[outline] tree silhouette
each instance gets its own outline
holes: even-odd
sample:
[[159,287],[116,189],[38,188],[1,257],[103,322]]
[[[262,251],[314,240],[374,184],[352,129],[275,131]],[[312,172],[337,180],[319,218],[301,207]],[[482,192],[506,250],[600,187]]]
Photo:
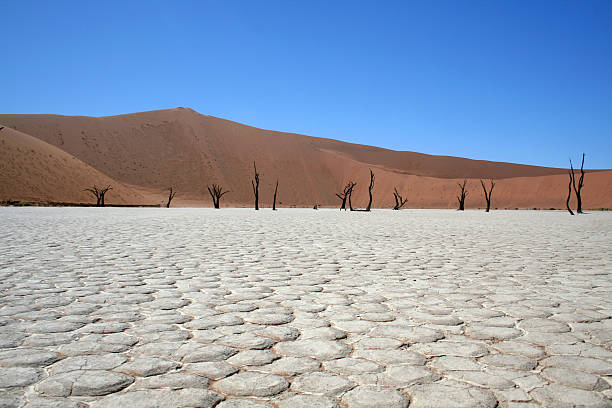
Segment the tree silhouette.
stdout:
[[229,192],[230,191],[221,191],[223,190],[221,185],[212,184],[212,186],[207,186],[207,188],[212,198],[214,207],[215,209],[219,209],[220,208],[219,203],[221,197],[225,194]]
[[372,199],[373,201],[372,191],[374,184],[374,174],[370,168],[370,182],[368,190],[369,192],[369,201],[365,211],[369,212],[371,209]]
[[572,186],[573,178],[572,173],[569,169],[568,171],[569,177],[569,187],[568,195],[566,201],[566,207],[568,211],[571,215],[574,215],[574,213],[571,208],[570,206],[570,202],[572,190]]
[[96,201],[96,206],[100,207],[104,207],[105,205],[104,198],[105,200],[105,194],[110,190],[113,188],[109,185],[103,188],[98,188],[95,184],[93,187],[85,189],[83,190],[89,192],[96,197],[97,203]]
[[578,184],[578,188],[576,185],[576,182],[573,165],[570,158],[571,176],[571,180],[573,187],[575,193],[577,198],[577,208],[576,212],[579,214],[583,213],[582,209],[582,205],[581,190],[584,184],[584,172],[583,168],[584,164],[585,154],[583,153],[582,157],[581,170],[580,168],[581,174]]
[[459,206],[458,210],[460,211],[464,211],[465,207],[465,198],[467,197],[468,193],[466,190],[466,185],[467,181],[465,178],[463,184],[459,183],[457,183],[460,188],[460,195],[457,196],[458,202],[459,202]]
[[255,210],[259,210],[259,200],[258,202],[259,196],[259,174],[257,170],[255,162],[254,163],[254,180],[251,180],[252,184],[252,187],[254,195],[254,200]]
[[340,210],[345,210],[346,212],[346,204],[347,200],[349,197],[352,190],[356,184],[350,180],[344,188],[342,193],[336,193],[337,197],[342,200],[342,204],[341,205]]
[[171,187],[167,190],[169,190],[168,200],[167,201],[166,208],[169,208],[172,200],[176,194],[176,191],[173,191],[173,188]]
[[352,203],[352,194],[357,183],[351,182],[352,184],[350,189],[348,192],[348,199],[349,207],[350,211],[357,211],[353,208]]
[[374,174],[370,168],[370,183],[368,188],[369,196],[369,201],[367,207],[364,209],[355,209],[352,207],[352,203],[351,199],[352,195],[352,188],[349,194],[349,206],[351,211],[359,211],[370,212],[371,210],[372,199],[373,199],[372,191],[374,184],[374,178],[375,180]]
[[404,206],[407,201],[407,197],[406,199],[403,199],[401,195],[397,192],[397,190],[394,186],[394,193],[395,205],[393,208],[393,210],[399,210]]
[[487,193],[487,189],[482,179],[480,181],[483,189],[487,206],[485,211],[488,212],[490,211],[491,201],[491,196],[493,189],[495,185],[494,179],[490,179],[491,186]]
[[278,185],[278,181],[277,179],[274,193],[273,202],[273,208],[272,208],[275,212],[276,208],[276,203],[277,193]]

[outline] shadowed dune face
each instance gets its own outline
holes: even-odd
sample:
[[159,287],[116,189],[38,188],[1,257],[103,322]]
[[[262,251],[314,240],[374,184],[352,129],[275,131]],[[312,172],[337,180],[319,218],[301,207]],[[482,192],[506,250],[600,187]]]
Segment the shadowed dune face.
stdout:
[[127,203],[142,204],[147,202],[142,195],[116,181],[80,160],[60,149],[34,137],[5,127],[0,132],[0,199],[4,200],[68,202],[77,203],[95,203],[95,199],[83,189],[96,185],[100,186],[111,185],[113,189],[106,195],[106,202],[110,204],[123,204]]
[[[200,114],[190,109],[178,108],[108,117],[71,117],[52,115],[0,115],[0,124],[7,127],[0,134],[11,146],[37,142],[35,150],[53,152],[32,154],[3,148],[4,179],[8,173],[14,182],[2,184],[0,199],[17,199],[89,202],[88,196],[76,192],[92,184],[112,184],[114,188],[108,202],[120,204],[162,203],[166,189],[171,186],[178,192],[173,205],[211,206],[206,185],[216,183],[231,191],[222,200],[221,205],[248,206],[252,203],[251,179],[254,160],[261,174],[260,199],[263,206],[271,206],[275,181],[279,179],[279,206],[334,206],[340,203],[335,195],[349,179],[358,182],[353,197],[354,206],[363,207],[367,204],[368,169],[372,168],[376,176],[373,207],[392,207],[394,186],[408,198],[406,208],[455,208],[457,181],[468,178],[467,208],[484,207],[485,201],[478,179],[498,179],[493,195],[493,208],[537,207],[544,208],[564,208],[567,186],[566,170],[395,151],[294,134],[258,129],[230,121]],[[612,207],[612,171],[588,173],[583,194],[586,208]],[[84,166],[82,171],[64,165],[62,159],[40,159],[47,153],[54,157],[60,153]],[[47,178],[55,174],[56,184],[49,185]]]

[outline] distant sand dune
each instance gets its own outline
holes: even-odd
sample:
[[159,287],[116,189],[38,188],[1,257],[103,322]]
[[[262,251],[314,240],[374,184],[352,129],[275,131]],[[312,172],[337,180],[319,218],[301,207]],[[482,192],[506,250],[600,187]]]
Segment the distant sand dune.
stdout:
[[[405,208],[455,208],[456,183],[464,178],[469,178],[469,195],[466,201],[467,208],[477,208],[486,205],[478,178],[494,178],[498,180],[493,195],[493,208],[564,208],[567,189],[567,170],[397,151],[301,135],[264,130],[201,114],[185,107],[101,118],[76,116],[40,115],[0,115],[0,126],[7,126],[0,134],[9,148],[2,148],[3,183],[0,187],[0,200],[15,199],[87,202],[92,200],[81,190],[92,183],[112,184],[114,189],[108,196],[108,202],[119,204],[158,204],[164,201],[167,188],[171,186],[178,191],[174,204],[188,206],[211,206],[206,184],[219,183],[231,192],[222,199],[222,206],[250,206],[252,201],[251,180],[253,160],[257,162],[261,175],[261,203],[270,207],[275,183],[279,179],[279,200],[282,206],[310,207],[315,204],[334,206],[340,203],[335,195],[349,179],[357,182],[353,202],[363,208],[367,203],[368,167],[375,171],[374,207],[391,207],[394,202],[392,192],[395,186],[409,198]],[[612,171],[596,171],[586,176],[583,198],[585,208],[612,207]],[[29,154],[26,145],[32,145]]]
[[31,136],[5,127],[0,132],[0,199],[5,200],[34,201],[45,201],[79,203],[90,203],[95,202],[91,195],[83,190],[96,184],[100,186],[110,184],[114,189],[107,194],[106,200],[107,204],[141,204],[146,202],[145,198],[140,194],[116,181],[71,155],[43,141]]

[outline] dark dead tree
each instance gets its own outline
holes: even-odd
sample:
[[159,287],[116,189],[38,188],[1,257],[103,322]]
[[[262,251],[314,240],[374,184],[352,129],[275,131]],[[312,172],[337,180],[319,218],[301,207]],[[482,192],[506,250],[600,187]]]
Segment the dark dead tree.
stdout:
[[207,186],[207,188],[212,198],[214,207],[215,209],[219,209],[220,207],[219,205],[220,199],[223,195],[229,192],[230,191],[221,191],[223,190],[221,185],[212,184],[212,186]]
[[568,190],[569,188],[568,195],[566,201],[566,207],[568,211],[571,215],[574,215],[574,213],[571,208],[570,206],[570,202],[572,190],[573,178],[572,172],[568,170],[569,178],[569,185]]
[[278,185],[278,181],[277,179],[274,193],[273,202],[273,211],[277,210],[276,209],[276,203],[277,193]]
[[485,198],[487,205],[485,212],[489,212],[490,211],[491,201],[491,197],[492,191],[495,185],[494,179],[490,179],[491,186],[487,193],[487,189],[482,179],[480,181],[484,192]]
[[355,210],[352,205],[352,194],[357,183],[351,182],[350,181],[351,186],[348,192],[348,199],[349,207],[350,211],[355,211]]
[[101,207],[104,207],[105,205],[105,194],[110,190],[112,190],[112,188],[109,184],[108,186],[100,190],[101,198],[101,204],[100,202]]
[[346,203],[349,196],[349,192],[354,188],[355,183],[351,182],[350,180],[344,188],[342,193],[336,193],[337,197],[342,200],[342,204],[341,205],[340,210],[345,210],[346,212]]
[[91,188],[88,188],[83,190],[89,192],[96,197],[97,203],[96,201],[96,206],[100,207],[100,195],[99,190],[95,185]]
[[176,194],[176,191],[173,191],[172,187],[171,187],[167,190],[169,190],[168,200],[166,206],[166,208],[169,208],[172,200]]
[[403,199],[401,195],[398,193],[396,188],[394,188],[394,193],[395,205],[393,208],[393,210],[399,210],[404,206],[407,201],[407,197],[406,199]]
[[467,197],[468,193],[466,190],[466,185],[467,181],[465,178],[463,184],[459,183],[457,183],[460,188],[460,193],[457,197],[459,203],[459,207],[458,210],[460,211],[464,211],[465,207],[465,198]]
[[576,211],[579,215],[583,213],[582,209],[582,205],[581,190],[584,184],[584,172],[583,168],[584,164],[585,154],[583,153],[582,157],[582,161],[580,171],[581,171],[581,175],[578,182],[578,187],[576,186],[576,182],[573,165],[570,158],[571,175],[571,179],[574,191],[576,195],[577,205],[577,209]]
[[364,209],[354,209],[352,206],[351,198],[352,194],[352,188],[349,194],[349,202],[350,210],[353,211],[357,211],[370,212],[371,210],[371,206],[373,197],[372,195],[372,191],[374,184],[374,174],[370,168],[370,183],[368,188],[369,194],[369,201],[367,207]]
[[371,209],[372,199],[373,201],[372,191],[374,184],[374,174],[370,168],[370,182],[368,190],[369,192],[369,201],[365,211],[369,212]]
[[105,195],[109,190],[112,190],[112,187],[109,185],[103,188],[98,188],[95,184],[92,188],[88,188],[83,190],[89,192],[96,197],[97,203],[96,201],[96,206],[100,207],[104,207],[105,203],[104,201]]
[[255,210],[259,210],[259,174],[257,171],[255,161],[254,163],[254,180],[251,180],[252,184],[252,187],[254,195],[254,200]]

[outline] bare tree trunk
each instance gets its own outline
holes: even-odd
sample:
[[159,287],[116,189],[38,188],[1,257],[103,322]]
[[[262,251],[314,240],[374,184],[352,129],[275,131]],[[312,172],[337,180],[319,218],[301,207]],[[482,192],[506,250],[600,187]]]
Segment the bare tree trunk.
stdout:
[[349,207],[350,211],[355,211],[355,210],[352,205],[352,194],[353,190],[356,185],[356,183],[353,183],[353,185],[351,189],[350,189],[348,193],[348,197]]
[[277,179],[274,193],[273,202],[273,209],[275,212],[276,208],[276,203],[277,193],[278,185],[278,181]]
[[212,186],[207,186],[208,191],[211,196],[213,201],[213,205],[215,209],[219,209],[220,207],[220,198],[225,194],[229,192],[230,191],[223,191],[223,189],[221,185],[212,184]]
[[582,156],[581,171],[581,175],[578,183],[578,187],[576,187],[574,171],[572,163],[570,158],[570,163],[572,175],[572,180],[573,188],[577,198],[577,214],[582,214],[583,213],[582,209],[582,205],[581,190],[584,184],[584,171],[583,169],[585,156],[584,152]]
[[336,193],[337,197],[342,200],[342,204],[341,205],[340,210],[345,210],[346,212],[346,203],[349,196],[350,191],[354,188],[355,184],[351,181],[350,180],[344,188],[342,193]]
[[172,200],[176,194],[175,190],[174,192],[171,186],[169,189],[169,193],[168,200],[166,206],[166,208],[169,208]]
[[495,185],[495,183],[492,179],[490,180],[491,186],[489,191],[487,191],[485,184],[482,179],[480,181],[484,192],[486,203],[487,203],[486,212],[490,212],[491,201],[491,197],[492,191]]
[[372,191],[374,184],[374,174],[370,168],[370,182],[368,190],[369,192],[369,201],[365,211],[369,212],[371,209],[372,201],[373,197],[372,195]]
[[95,185],[91,188],[84,189],[84,191],[90,192],[90,193],[96,197],[96,206],[99,207],[100,205],[100,193],[98,188]]
[[110,190],[112,190],[112,188],[109,184],[107,187],[102,188],[98,188],[95,184],[92,188],[88,188],[84,190],[89,192],[96,197],[96,206],[99,207],[104,207],[104,198],[106,193]]
[[112,188],[109,184],[108,186],[100,190],[101,198],[100,206],[103,207],[105,206],[105,194],[110,190],[112,190]]
[[457,198],[459,203],[459,207],[458,210],[460,211],[464,211],[465,207],[465,199],[468,194],[466,190],[466,185],[467,181],[465,178],[463,184],[457,183],[460,188],[460,194]]
[[399,210],[404,206],[407,201],[407,197],[406,199],[403,199],[401,195],[398,193],[396,188],[394,188],[394,193],[395,205],[393,208],[393,210]]
[[572,190],[573,178],[573,173],[570,171],[568,171],[569,175],[569,188],[568,195],[566,201],[566,207],[568,211],[571,215],[574,215],[574,213],[571,208],[570,206],[570,202]]
[[254,197],[255,203],[254,201],[255,210],[259,210],[259,202],[258,204],[259,193],[258,188],[259,190],[259,174],[257,171],[255,161],[254,164],[254,180],[251,180],[252,184],[253,194],[254,192]]
[[347,194],[343,195],[340,193],[336,193],[336,196],[343,201],[342,202],[340,209],[341,210],[346,210],[346,208]]

